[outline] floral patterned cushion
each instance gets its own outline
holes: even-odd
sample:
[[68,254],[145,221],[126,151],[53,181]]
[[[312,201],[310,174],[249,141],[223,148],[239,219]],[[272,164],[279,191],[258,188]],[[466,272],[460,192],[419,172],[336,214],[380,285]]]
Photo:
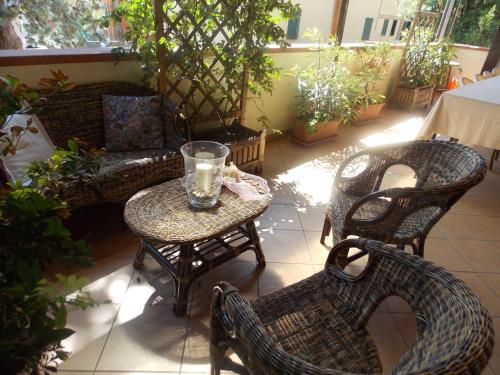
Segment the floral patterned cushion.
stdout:
[[136,97],[132,96],[119,96],[103,95],[102,100],[105,140],[105,148],[110,152],[130,151],[160,148],[164,146],[164,138],[163,134],[164,130],[161,114],[161,96],[155,96]]

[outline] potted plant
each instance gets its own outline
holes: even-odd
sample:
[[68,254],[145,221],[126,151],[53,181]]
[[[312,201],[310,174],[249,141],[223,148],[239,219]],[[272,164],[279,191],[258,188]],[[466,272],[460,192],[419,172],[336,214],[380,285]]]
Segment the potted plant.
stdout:
[[361,87],[359,100],[361,104],[356,122],[361,122],[378,118],[382,110],[386,104],[386,98],[377,88],[377,83],[383,80],[388,71],[391,57],[391,45],[388,43],[378,43],[374,45],[368,45],[358,51],[357,60],[357,70],[356,75],[359,81]]
[[429,29],[416,29],[412,38],[403,57],[403,64],[400,79],[394,90],[393,99],[397,104],[407,107],[411,110],[417,107],[425,107],[431,102],[437,77],[444,68],[448,65],[453,55],[449,53],[450,49],[446,43],[442,42],[432,43],[433,31]]
[[309,145],[328,140],[335,136],[340,124],[348,124],[356,118],[359,99],[359,85],[356,79],[349,71],[346,66],[349,58],[349,52],[343,48],[333,39],[329,41],[328,45],[324,45],[319,31],[315,29],[306,33],[307,37],[318,42],[315,50],[317,61],[304,67],[295,67],[290,74],[297,78],[298,88],[298,99],[295,111],[297,120],[293,132],[293,139],[303,145]]

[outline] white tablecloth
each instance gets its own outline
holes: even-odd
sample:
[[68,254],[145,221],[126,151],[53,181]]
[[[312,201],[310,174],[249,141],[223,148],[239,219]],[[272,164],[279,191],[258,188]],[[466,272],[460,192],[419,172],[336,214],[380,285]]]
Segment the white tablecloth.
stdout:
[[500,76],[488,79],[443,93],[426,118],[419,136],[421,138],[428,138],[435,133],[457,138],[462,143],[473,144],[500,150]]

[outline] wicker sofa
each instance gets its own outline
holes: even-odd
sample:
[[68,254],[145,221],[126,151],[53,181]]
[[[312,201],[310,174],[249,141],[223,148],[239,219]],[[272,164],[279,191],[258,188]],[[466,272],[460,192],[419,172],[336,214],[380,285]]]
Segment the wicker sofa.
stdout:
[[[107,153],[100,158],[101,169],[98,175],[83,183],[77,183],[67,186],[63,193],[63,197],[72,209],[103,202],[123,204],[139,190],[183,175],[184,170],[182,157],[179,152],[180,146],[187,141],[180,117],[173,109],[176,105],[163,97],[163,121],[167,123],[166,146],[160,149],[126,152]],[[44,94],[47,99],[44,109],[38,116],[56,146],[65,147],[69,138],[76,137],[86,143],[89,148],[104,148],[104,131],[101,95],[140,96],[158,95],[155,91],[143,86],[128,82],[101,82],[77,86],[72,91]],[[243,169],[260,172],[265,144],[265,132],[256,132],[242,127],[241,132],[228,136],[223,130],[218,138],[230,147],[231,151],[227,161],[233,161]],[[209,135],[213,139],[218,136]]]

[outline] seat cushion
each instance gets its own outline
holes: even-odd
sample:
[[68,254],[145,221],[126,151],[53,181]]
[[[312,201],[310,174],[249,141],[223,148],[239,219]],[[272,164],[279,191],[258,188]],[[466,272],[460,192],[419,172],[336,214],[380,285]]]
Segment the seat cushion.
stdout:
[[179,153],[168,147],[154,150],[108,153],[101,157],[100,164],[101,168],[97,176],[85,181],[81,184],[77,182],[68,185],[65,189],[63,195],[71,208],[75,209],[82,206],[105,202],[124,204],[132,195],[145,188],[183,175],[183,169],[182,158]]
[[105,140],[105,147],[110,152],[119,152],[152,149],[164,147],[164,129],[161,112],[161,96],[155,96],[136,97],[132,96],[119,96],[103,95],[102,100]]
[[13,139],[14,143],[18,141],[17,149],[14,155],[9,153],[6,155],[0,155],[0,160],[2,161],[6,174],[10,181],[14,181],[19,180],[23,183],[29,183],[30,179],[25,175],[32,162],[38,162],[43,161],[52,156],[56,148],[43,126],[36,115],[15,114],[7,118],[6,125],[2,131],[10,135],[12,127],[26,129],[29,123],[32,131],[27,131],[19,138],[16,137]]
[[375,345],[365,329],[354,327],[353,312],[347,309],[342,300],[330,283],[324,272],[320,272],[306,279],[266,296],[257,298],[251,305],[268,332],[285,351],[315,365],[320,367],[355,373],[381,373],[381,366]]
[[104,176],[110,176],[114,174],[125,172],[130,169],[141,168],[152,163],[157,163],[173,157],[178,153],[170,148],[166,147],[158,149],[123,152],[109,152],[103,155],[99,161],[100,167],[99,175]]

